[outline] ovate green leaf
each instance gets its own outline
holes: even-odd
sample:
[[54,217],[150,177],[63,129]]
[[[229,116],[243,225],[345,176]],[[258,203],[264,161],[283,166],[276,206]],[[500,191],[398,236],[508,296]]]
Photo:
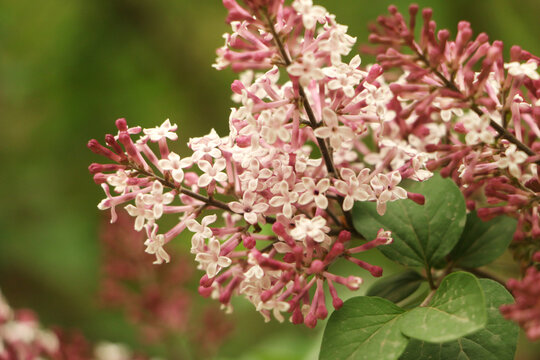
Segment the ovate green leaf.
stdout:
[[325,330],[321,346],[320,359],[325,360],[345,359],[356,360],[397,360],[406,347],[409,340],[401,333],[398,321],[405,311],[387,300],[376,297],[355,297],[346,301],[341,309],[333,313],[329,319]]
[[424,205],[419,205],[408,199],[388,203],[386,212],[384,216],[378,215],[375,202],[357,202],[353,209],[353,220],[356,230],[368,239],[374,239],[380,227],[391,231],[395,242],[389,245],[379,247],[378,249],[391,259],[405,265],[414,266],[432,266],[444,258],[454,247],[458,241],[465,225],[466,215],[466,209],[463,197],[459,189],[451,179],[444,179],[436,173],[430,180],[423,182],[410,182],[404,187],[410,192],[424,194],[426,201]]
[[439,344],[432,344],[416,340],[411,340],[400,360],[514,360],[519,329],[516,324],[503,318],[498,308],[503,304],[511,303],[513,299],[509,292],[501,285],[494,281],[480,278],[479,282],[485,294],[487,310],[487,322],[485,328],[455,341]]
[[473,333],[485,327],[487,318],[485,297],[479,282],[472,274],[464,272],[455,272],[444,278],[428,306],[415,308],[403,315],[400,324],[401,331],[408,337],[424,341],[437,343],[451,341]]
[[463,267],[479,267],[487,264],[493,261],[503,254],[512,240],[513,234],[516,228],[517,222],[515,219],[504,216],[497,217],[489,221],[485,222],[480,219],[474,211],[467,215],[467,221],[464,230],[458,243],[452,251],[450,255],[457,265]]

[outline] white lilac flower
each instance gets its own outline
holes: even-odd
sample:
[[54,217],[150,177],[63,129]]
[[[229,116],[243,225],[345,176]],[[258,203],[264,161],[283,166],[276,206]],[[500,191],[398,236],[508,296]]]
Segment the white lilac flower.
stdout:
[[220,270],[227,267],[231,265],[232,261],[229,257],[224,256],[220,256],[221,246],[220,242],[215,237],[211,237],[208,243],[208,249],[203,252],[199,252],[196,256],[195,260],[199,262],[201,266],[206,272],[209,278],[215,277]]
[[328,108],[324,108],[323,111],[323,121],[325,125],[317,128],[313,131],[318,138],[329,139],[332,148],[337,149],[339,148],[341,143],[348,140],[352,140],[355,136],[349,127],[345,126],[340,126],[337,115],[335,112]]
[[481,117],[471,111],[460,118],[460,120],[467,131],[465,139],[467,145],[475,145],[481,142],[488,144],[493,143],[494,139],[494,135],[489,129],[490,121],[488,117],[484,116]]
[[355,86],[359,84],[359,83],[365,75],[365,71],[357,70],[361,63],[361,58],[357,55],[350,60],[350,64],[340,63],[335,64],[331,67],[324,68],[323,71],[326,76],[333,78],[333,79],[329,81],[327,85],[330,90],[336,90],[341,89],[347,97],[353,97],[355,93]]
[[386,210],[386,203],[388,202],[407,198],[407,191],[397,185],[401,182],[401,176],[398,170],[391,173],[387,174],[378,174],[371,179],[370,184],[373,190],[377,200],[377,211],[382,217]]
[[172,176],[175,181],[181,183],[184,178],[184,174],[183,169],[192,165],[192,158],[185,158],[181,159],[179,155],[173,152],[170,152],[167,159],[162,159],[158,161],[158,165],[165,171],[170,171]]
[[359,174],[358,178],[352,169],[344,168],[340,171],[342,180],[336,180],[334,184],[337,191],[344,197],[343,206],[343,210],[347,211],[351,210],[354,204],[354,201],[365,201],[371,198],[371,187],[359,180],[359,177],[364,177],[369,171],[369,169],[363,169],[360,176]]
[[326,192],[330,185],[330,180],[326,178],[321,179],[316,185],[312,178],[307,177],[303,177],[302,182],[297,184],[295,187],[295,191],[299,192],[303,192],[298,201],[299,204],[304,205],[314,201],[317,206],[322,209],[326,209],[328,205],[328,200],[326,197]]
[[227,181],[227,173],[222,172],[226,167],[226,160],[222,158],[215,160],[213,165],[205,160],[199,160],[198,163],[199,168],[204,172],[199,178],[198,183],[198,187],[205,187],[209,185],[213,181],[219,182],[223,182]]
[[186,222],[187,228],[194,233],[192,237],[192,246],[191,253],[196,253],[201,250],[204,244],[204,240],[212,237],[213,235],[212,230],[207,226],[217,220],[217,216],[216,214],[205,216],[199,224],[195,219],[191,219]]
[[534,60],[526,63],[513,62],[504,64],[504,68],[507,69],[509,74],[516,77],[521,77],[526,76],[532,79],[532,80],[536,80],[540,79],[540,75],[537,71],[537,64]]
[[274,318],[280,322],[284,322],[284,316],[280,313],[288,311],[290,307],[289,303],[285,301],[281,301],[276,298],[272,298],[264,302],[260,302],[256,309],[262,314],[266,322],[270,321],[270,317],[266,315],[263,310],[272,311]]
[[497,164],[500,169],[507,168],[511,175],[519,179],[521,175],[521,169],[519,165],[523,163],[528,157],[527,154],[521,151],[517,150],[516,145],[512,144],[505,150],[505,157],[501,157],[497,162]]
[[283,215],[288,218],[292,218],[295,209],[293,204],[296,203],[299,197],[298,193],[294,191],[289,191],[289,184],[284,180],[274,185],[271,190],[274,196],[270,199],[269,204],[274,207],[281,207]]
[[258,217],[268,209],[269,205],[262,202],[261,203],[261,199],[257,201],[257,194],[247,190],[244,194],[241,202],[230,202],[229,205],[230,209],[235,212],[243,215],[245,221],[251,224],[255,224],[258,220]]
[[265,188],[264,184],[273,174],[272,170],[264,167],[261,168],[260,162],[256,159],[252,159],[249,164],[249,165],[243,173],[238,176],[241,181],[243,189],[251,191],[261,191]]
[[291,232],[291,236],[295,239],[300,241],[305,239],[307,237],[311,238],[314,241],[320,243],[324,242],[326,238],[326,233],[330,230],[326,225],[326,220],[321,216],[317,216],[311,219],[304,217],[299,218],[296,222],[296,226]]
[[326,9],[323,7],[318,5],[314,6],[312,0],[295,0],[292,5],[294,9],[302,15],[303,23],[306,29],[313,29],[319,19],[324,18],[327,13]]
[[215,159],[220,158],[222,155],[221,151],[218,147],[223,143],[221,139],[214,129],[212,129],[209,134],[202,137],[190,139],[188,145],[194,152],[191,157],[195,162],[199,161],[199,160],[204,158],[205,156],[209,156]]
[[322,80],[325,76],[318,63],[318,62],[313,53],[307,53],[302,56],[302,62],[295,62],[287,67],[288,74],[299,77],[299,82],[302,87],[307,87],[312,80]]
[[[322,40],[319,44],[319,49],[330,53],[331,57],[332,64],[337,64],[341,63],[341,56],[344,55],[344,56],[348,55],[351,49],[354,45],[357,39],[347,34],[348,27],[340,24],[336,24],[329,29],[330,33],[328,39]],[[358,59],[354,58],[353,59],[355,63],[358,62],[357,68],[360,64],[358,55]]]
[[128,348],[125,345],[121,344],[106,342],[101,342],[96,345],[94,352],[95,360],[128,360],[132,359],[132,355]]
[[165,242],[165,235],[161,234],[157,234],[158,227],[155,224],[150,231],[150,226],[146,227],[148,237],[144,244],[146,246],[145,253],[156,255],[156,261],[152,262],[155,264],[161,264],[165,261],[166,263],[170,262],[170,257],[168,253],[163,249]]
[[113,186],[116,193],[124,193],[132,188],[133,187],[128,184],[128,180],[130,179],[130,173],[124,170],[120,169],[115,174],[107,176],[107,181],[109,185]]
[[152,222],[154,218],[154,214],[152,210],[148,208],[143,199],[144,195],[139,193],[135,199],[135,207],[131,203],[125,207],[130,216],[136,217],[134,228],[137,231],[141,231],[145,224],[146,220],[151,220]]
[[152,142],[157,142],[163,139],[168,139],[174,141],[178,139],[178,135],[174,132],[178,129],[176,124],[171,125],[170,121],[168,118],[162,125],[154,128],[148,129],[143,129],[144,134],[147,135]]
[[156,180],[153,184],[151,190],[149,194],[144,194],[142,199],[146,205],[152,205],[154,219],[158,219],[162,216],[163,212],[163,205],[166,205],[170,203],[174,200],[174,195],[171,193],[163,193],[163,186],[160,181]]
[[261,113],[258,120],[262,125],[261,131],[261,135],[265,141],[269,144],[274,144],[278,138],[283,142],[289,142],[291,138],[291,132],[285,126],[287,119],[286,117],[287,113],[287,108],[281,107],[274,111],[266,110]]

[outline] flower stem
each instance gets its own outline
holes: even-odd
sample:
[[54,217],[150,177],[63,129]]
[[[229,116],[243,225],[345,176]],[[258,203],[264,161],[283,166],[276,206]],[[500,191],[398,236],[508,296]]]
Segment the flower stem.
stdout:
[[[207,206],[211,206],[235,213],[233,210],[231,210],[227,203],[215,199],[215,198],[202,195],[180,186],[177,187],[174,183],[164,178],[158,176],[154,174],[139,168],[133,167],[133,171],[134,170],[141,174],[152,177],[163,185],[179,192],[197,200],[204,202]],[[274,218],[266,216],[265,219],[267,223],[275,223],[276,220]]]

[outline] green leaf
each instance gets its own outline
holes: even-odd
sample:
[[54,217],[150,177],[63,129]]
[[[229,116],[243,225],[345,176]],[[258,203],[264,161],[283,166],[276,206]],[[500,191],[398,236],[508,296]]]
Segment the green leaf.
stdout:
[[394,360],[399,358],[407,345],[408,339],[402,335],[398,325],[399,320],[405,311],[387,300],[376,297],[355,297],[346,301],[341,309],[333,313],[328,321],[322,340],[320,355],[321,360],[349,359],[362,360]]
[[408,270],[389,276],[383,278],[374,283],[369,289],[366,294],[368,296],[376,296],[381,297],[396,303],[405,299],[414,293],[420,286],[425,279],[417,272],[413,270]]
[[441,344],[432,344],[412,339],[400,359],[402,360],[514,360],[519,329],[516,324],[503,318],[498,308],[504,304],[510,303],[514,300],[511,295],[503,286],[496,282],[488,279],[480,279],[479,282],[485,294],[487,310],[487,321],[485,329],[479,331],[454,341]]
[[472,274],[464,272],[457,272],[449,275],[444,279],[427,307],[417,307],[405,314],[400,321],[401,330],[407,337],[429,342],[443,342],[455,340],[484,328],[487,319],[484,294],[479,282]]
[[408,199],[387,203],[387,210],[384,216],[378,215],[375,202],[357,202],[353,209],[353,220],[355,229],[367,239],[374,239],[380,227],[391,231],[395,242],[389,245],[379,247],[378,249],[391,259],[405,265],[414,266],[430,267],[444,258],[458,242],[466,221],[466,209],[463,197],[459,189],[451,179],[444,179],[436,173],[430,180],[423,182],[409,182],[404,187],[410,192],[424,194],[426,201],[424,205],[419,205]]
[[504,216],[497,217],[489,221],[485,222],[480,219],[475,212],[471,212],[467,216],[466,226],[458,243],[449,256],[456,261],[457,266],[468,267],[479,267],[487,264],[493,261],[503,254],[512,240],[513,234],[517,225],[517,221],[512,218]]

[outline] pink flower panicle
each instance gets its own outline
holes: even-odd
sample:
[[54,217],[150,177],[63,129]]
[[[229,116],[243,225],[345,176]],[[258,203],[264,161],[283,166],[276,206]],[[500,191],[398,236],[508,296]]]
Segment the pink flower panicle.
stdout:
[[36,315],[30,310],[25,309],[21,310],[13,310],[4,298],[0,292],[0,360],[23,359],[32,359],[40,357],[54,357],[59,351],[59,340],[55,333],[49,330],[42,328]]
[[[219,137],[215,131],[203,137],[190,140],[191,156],[181,157],[169,149],[168,142],[177,138],[174,134],[175,126],[168,121],[154,129],[129,128],[124,118],[117,120],[118,135],[106,135],[106,147],[93,140],[89,143],[90,150],[109,159],[109,164],[91,164],[90,171],[107,196],[98,206],[102,210],[110,209],[112,222],[116,220],[116,206],[124,206],[135,219],[135,230],[147,232],[146,251],[156,257],[156,263],[170,262],[166,245],[186,228],[194,232],[191,251],[204,274],[200,281],[199,293],[219,300],[225,308],[231,310],[230,300],[233,295],[243,295],[268,321],[271,315],[282,322],[286,312],[292,322],[313,326],[328,313],[325,303],[325,283],[336,308],[342,303],[334,287],[336,283],[354,290],[363,282],[356,276],[341,276],[330,272],[330,265],[339,258],[350,261],[379,277],[383,270],[351,256],[365,249],[357,246],[353,252],[348,251],[352,229],[351,210],[354,201],[376,201],[378,213],[383,214],[388,202],[408,197],[421,204],[422,195],[408,193],[399,186],[402,179],[425,180],[432,175],[426,167],[428,153],[406,145],[392,132],[396,110],[391,89],[382,77],[382,68],[376,64],[361,71],[358,55],[346,64],[340,59],[349,53],[356,40],[322,7],[313,5],[311,0],[295,0],[290,7],[277,0],[249,0],[242,6],[234,0],[224,0],[233,33],[223,35],[227,43],[219,50],[215,68],[222,69],[228,67],[244,73],[231,86],[239,106],[231,110],[229,136]],[[171,215],[179,217],[179,222],[165,233],[160,232],[160,218]],[[374,154],[363,142],[370,137],[382,150]],[[370,243],[374,246],[390,243],[391,235],[386,234]],[[280,67],[288,75],[280,80]]]
[[[515,303],[501,306],[500,310],[505,317],[518,323],[525,331],[529,339],[533,341],[540,339],[540,272],[535,266],[531,266],[527,270],[524,277],[521,281],[515,279],[511,279],[507,282],[507,286],[512,292],[515,299]],[[540,252],[537,252],[533,257],[534,262],[540,262]]]
[[[409,7],[410,21],[393,6],[389,7],[390,15],[378,17],[378,26],[373,26],[370,41],[378,45],[373,51],[384,70],[398,67],[403,73],[399,79],[390,85],[391,94],[390,107],[395,113],[395,120],[386,124],[394,147],[402,151],[422,151],[429,170],[439,169],[443,176],[451,177],[461,188],[470,210],[476,209],[480,217],[485,220],[504,214],[518,218],[519,224],[513,239],[519,242],[526,238],[535,239],[540,238],[540,227],[538,213],[540,184],[538,177],[540,121],[540,76],[536,69],[540,59],[514,45],[510,50],[510,63],[505,63],[503,56],[503,45],[501,41],[490,42],[487,35],[482,33],[474,37],[469,22],[459,22],[455,39],[450,37],[450,32],[445,29],[437,31],[431,9],[422,10],[423,25],[420,30],[420,39],[415,39],[416,16],[419,10],[417,4]],[[423,174],[414,165],[403,172],[409,176],[411,171],[421,178]]]
[[124,345],[106,342],[91,344],[79,331],[68,331],[57,327],[50,329],[45,328],[39,323],[39,319],[33,311],[28,309],[22,309],[16,310],[12,309],[0,292],[0,360],[38,359],[61,360],[86,360],[90,359],[99,360],[121,359],[132,360],[149,360],[148,356],[141,354],[134,353]]

